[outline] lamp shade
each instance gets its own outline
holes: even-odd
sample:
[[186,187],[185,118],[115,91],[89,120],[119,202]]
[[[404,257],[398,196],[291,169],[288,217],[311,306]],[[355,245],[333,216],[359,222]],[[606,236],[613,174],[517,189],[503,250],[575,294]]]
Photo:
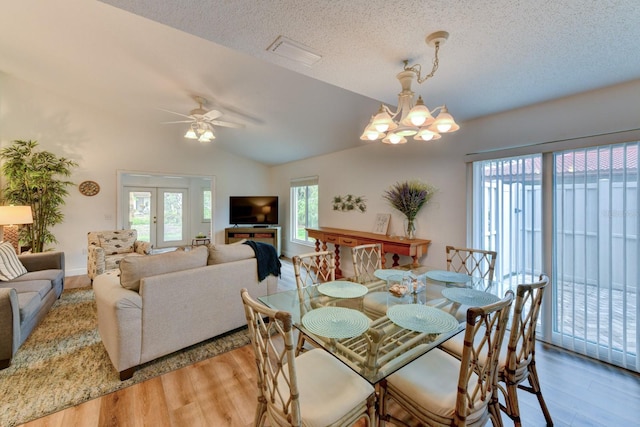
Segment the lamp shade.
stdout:
[[8,206],[0,206],[0,225],[6,225],[29,224],[33,223],[33,218],[32,213],[31,206],[15,206],[12,205]]

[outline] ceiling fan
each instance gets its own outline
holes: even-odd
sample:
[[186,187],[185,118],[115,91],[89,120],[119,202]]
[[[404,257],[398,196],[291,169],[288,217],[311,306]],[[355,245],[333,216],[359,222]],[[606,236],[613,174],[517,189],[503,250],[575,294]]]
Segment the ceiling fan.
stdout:
[[186,139],[196,139],[201,142],[209,142],[215,138],[214,132],[214,126],[228,127],[233,128],[244,128],[244,125],[227,121],[219,120],[223,113],[215,109],[209,110],[202,107],[208,103],[205,98],[196,95],[194,99],[200,106],[190,111],[189,115],[184,114],[168,110],[162,109],[161,110],[184,117],[186,120],[163,122],[165,124],[190,123],[189,128],[184,136]]

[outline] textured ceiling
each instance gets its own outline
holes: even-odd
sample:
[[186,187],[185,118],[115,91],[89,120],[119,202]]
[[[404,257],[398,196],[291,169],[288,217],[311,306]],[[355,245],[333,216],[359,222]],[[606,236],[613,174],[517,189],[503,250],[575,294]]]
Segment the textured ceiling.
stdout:
[[[436,30],[448,30],[450,37],[441,50],[439,70],[433,78],[414,88],[432,108],[445,102],[460,124],[467,120],[568,95],[640,78],[640,9],[636,0],[606,1],[542,1],[480,0],[471,2],[354,0],[346,1],[226,1],[108,0],[101,2],[82,0],[21,0],[0,0],[0,70],[40,85],[80,94],[110,110],[138,114],[153,123],[176,119],[156,109],[163,108],[186,113],[195,106],[190,96],[198,94],[214,100],[227,119],[246,123],[247,129],[221,129],[215,143],[226,149],[271,165],[361,145],[358,135],[381,100],[395,106],[399,89],[395,75],[401,70],[403,58],[429,69],[434,51],[423,42],[426,35]],[[265,50],[280,34],[297,41],[323,56],[311,69]]]

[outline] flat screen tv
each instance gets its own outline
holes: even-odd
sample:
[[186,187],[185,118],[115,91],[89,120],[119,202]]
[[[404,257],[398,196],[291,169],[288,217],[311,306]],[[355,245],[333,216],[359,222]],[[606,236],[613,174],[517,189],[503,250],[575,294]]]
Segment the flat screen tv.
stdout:
[[229,204],[229,223],[236,225],[278,225],[278,196],[231,196]]

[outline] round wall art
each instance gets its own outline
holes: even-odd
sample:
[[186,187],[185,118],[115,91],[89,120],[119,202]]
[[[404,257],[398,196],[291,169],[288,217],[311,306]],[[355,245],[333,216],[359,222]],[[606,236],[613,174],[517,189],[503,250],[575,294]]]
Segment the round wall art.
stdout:
[[80,193],[86,196],[93,196],[99,193],[100,189],[100,188],[99,184],[94,181],[83,181],[83,182],[79,184],[79,189]]

